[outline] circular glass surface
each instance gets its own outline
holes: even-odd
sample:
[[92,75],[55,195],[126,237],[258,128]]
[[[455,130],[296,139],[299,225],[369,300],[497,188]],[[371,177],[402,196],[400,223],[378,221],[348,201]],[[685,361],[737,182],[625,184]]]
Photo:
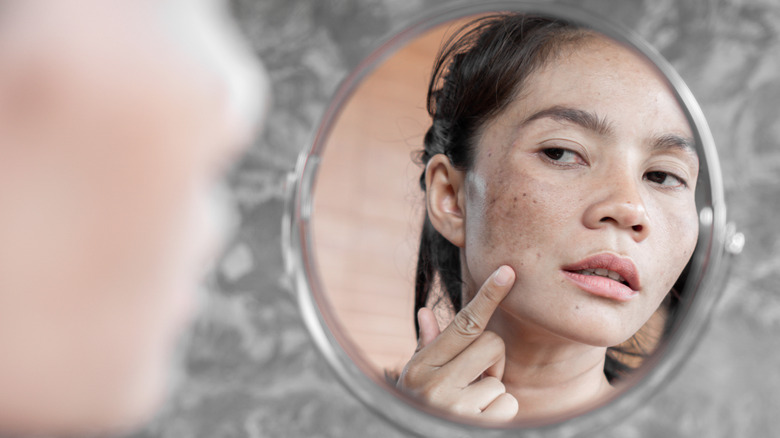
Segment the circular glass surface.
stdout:
[[[372,53],[343,82],[326,111],[310,149],[301,154],[296,170],[288,182],[288,204],[283,226],[287,267],[298,297],[303,317],[318,347],[345,385],[363,402],[401,428],[426,436],[519,436],[571,436],[596,430],[627,416],[664,383],[683,363],[700,337],[723,285],[726,244],[735,245],[734,230],[727,227],[719,163],[709,129],[696,101],[678,75],[655,50],[631,32],[570,7],[522,2],[483,2],[478,5],[449,6],[408,26]],[[680,299],[673,313],[658,310],[643,327],[645,355],[623,357],[635,369],[617,382],[612,395],[560,415],[507,423],[487,423],[452,414],[430,406],[396,388],[393,381],[415,351],[414,300],[414,279],[421,225],[425,214],[425,196],[418,185],[422,166],[415,163],[431,120],[426,110],[426,94],[431,68],[442,42],[460,26],[478,16],[494,12],[515,12],[559,19],[596,31],[647,58],[666,79],[688,122],[700,167],[695,197],[700,230],[694,254],[677,285]],[[443,329],[455,315],[450,306],[434,304],[430,303]]]

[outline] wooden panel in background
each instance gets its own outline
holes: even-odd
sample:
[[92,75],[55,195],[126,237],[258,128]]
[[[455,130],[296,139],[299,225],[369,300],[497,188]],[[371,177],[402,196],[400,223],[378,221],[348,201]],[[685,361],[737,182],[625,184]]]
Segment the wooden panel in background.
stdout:
[[342,113],[327,145],[315,187],[313,233],[320,274],[338,320],[369,361],[380,369],[400,370],[413,352],[416,344],[413,316],[413,280],[420,229],[424,212],[423,197],[417,182],[422,168],[414,162],[415,153],[422,149],[422,139],[431,122],[425,108],[427,87],[431,68],[446,28],[428,33],[387,60],[360,86]]

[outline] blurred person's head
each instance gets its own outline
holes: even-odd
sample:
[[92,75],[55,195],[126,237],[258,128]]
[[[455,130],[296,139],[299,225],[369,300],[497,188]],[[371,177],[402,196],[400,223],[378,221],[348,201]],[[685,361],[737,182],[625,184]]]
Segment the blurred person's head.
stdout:
[[210,193],[221,172],[255,133],[268,94],[261,69],[239,43],[221,2],[204,0],[183,1],[28,0],[3,3],[0,9],[0,344],[0,433],[95,433],[129,427],[148,417],[165,393],[172,346],[192,311],[195,290],[207,261],[218,246],[220,231],[211,218]]

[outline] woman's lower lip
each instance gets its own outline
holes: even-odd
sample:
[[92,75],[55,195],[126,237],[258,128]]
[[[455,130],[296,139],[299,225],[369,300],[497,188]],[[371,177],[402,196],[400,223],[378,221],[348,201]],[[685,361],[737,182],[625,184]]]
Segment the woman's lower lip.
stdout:
[[595,275],[586,275],[570,271],[562,270],[561,272],[570,280],[583,290],[594,295],[622,302],[627,302],[637,295],[638,293],[626,285],[612,279]]

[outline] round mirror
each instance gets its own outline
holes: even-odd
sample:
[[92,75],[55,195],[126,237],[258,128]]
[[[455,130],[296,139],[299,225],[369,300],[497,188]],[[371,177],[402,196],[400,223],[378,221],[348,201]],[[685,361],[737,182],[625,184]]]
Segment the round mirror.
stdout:
[[[598,429],[627,415],[653,393],[687,358],[700,336],[724,283],[726,253],[741,250],[740,235],[727,225],[718,157],[708,127],[694,98],[677,74],[651,47],[629,31],[568,6],[510,2],[485,2],[470,6],[450,6],[405,28],[370,55],[341,85],[324,116],[310,149],[303,153],[289,181],[288,206],[283,226],[287,268],[296,288],[303,317],[319,348],[347,387],[367,405],[403,429],[427,436],[517,436],[520,430],[529,435],[569,436]],[[501,290],[493,271],[510,274],[510,285]],[[452,380],[459,393],[433,385]]]

